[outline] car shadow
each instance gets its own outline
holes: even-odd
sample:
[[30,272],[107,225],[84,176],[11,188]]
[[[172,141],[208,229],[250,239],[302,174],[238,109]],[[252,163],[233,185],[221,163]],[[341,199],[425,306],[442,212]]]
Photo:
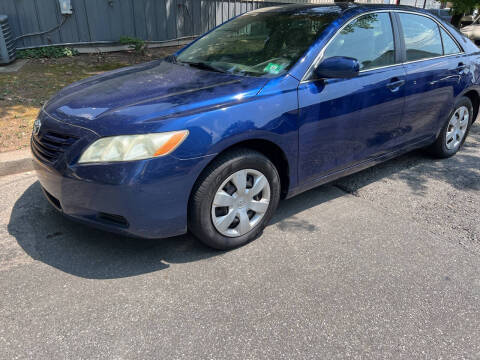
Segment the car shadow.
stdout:
[[[55,210],[44,198],[39,182],[34,182],[20,197],[14,204],[7,230],[30,257],[67,273],[84,278],[93,279],[107,279],[129,277],[166,269],[171,265],[197,261],[220,255],[224,252],[208,248],[189,234],[171,238],[154,240],[131,238],[94,229],[67,219]],[[321,187],[282,202],[272,222],[284,230],[304,228],[314,230],[315,226],[296,218],[295,214],[309,208],[330,200],[340,193],[325,187]]]
[[72,275],[92,279],[106,279],[128,277],[152,272],[168,268],[170,263],[184,263],[205,259],[220,253],[206,247],[189,235],[159,240],[152,240],[131,238],[94,229],[75,222],[64,217],[49,204],[44,197],[39,183],[35,181],[21,196],[14,205],[8,226],[8,232],[15,237],[18,243],[28,255],[35,259]]
[[[44,198],[38,181],[26,189],[14,205],[7,230],[30,257],[72,275],[90,279],[109,279],[135,276],[168,268],[170,264],[187,263],[206,259],[223,254],[223,252],[210,249],[202,244],[189,234],[161,240],[150,240],[130,238],[113,234],[90,228],[67,219],[52,208]],[[363,187],[387,177],[400,180],[408,185],[412,192],[423,195],[428,179],[435,178],[448,182],[460,189],[480,189],[478,178],[480,167],[480,126],[476,125],[472,130],[472,138],[457,156],[444,160],[435,160],[421,151],[416,151],[339,180],[331,184],[316,188],[290,199],[282,201],[269,226],[275,226],[282,231],[316,231],[321,224],[310,223],[297,214],[338,197],[356,193]]]

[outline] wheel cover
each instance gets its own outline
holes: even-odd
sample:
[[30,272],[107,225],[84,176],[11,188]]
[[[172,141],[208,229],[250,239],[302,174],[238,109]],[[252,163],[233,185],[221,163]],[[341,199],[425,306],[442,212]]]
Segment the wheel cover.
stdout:
[[447,127],[445,143],[448,150],[453,150],[459,147],[463,140],[465,136],[468,127],[469,121],[469,112],[467,106],[460,106],[454,113],[450,119]]
[[212,202],[211,213],[213,225],[220,234],[230,237],[239,237],[249,232],[259,224],[265,215],[269,207],[271,194],[269,182],[265,175],[256,170],[250,169],[244,169],[236,172],[228,177],[219,187]]

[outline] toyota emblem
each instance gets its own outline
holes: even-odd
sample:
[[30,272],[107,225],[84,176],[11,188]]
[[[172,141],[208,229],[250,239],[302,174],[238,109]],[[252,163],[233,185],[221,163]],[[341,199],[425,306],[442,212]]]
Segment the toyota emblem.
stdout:
[[33,133],[35,136],[38,135],[41,127],[41,121],[38,117],[34,122],[33,127]]

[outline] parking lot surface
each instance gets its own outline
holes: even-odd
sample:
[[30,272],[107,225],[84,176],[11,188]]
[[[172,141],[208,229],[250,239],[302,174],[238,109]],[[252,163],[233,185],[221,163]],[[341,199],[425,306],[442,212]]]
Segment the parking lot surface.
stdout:
[[154,241],[124,238],[78,225],[58,215],[43,198],[34,173],[26,173],[0,178],[0,359],[31,358],[40,359],[71,358],[157,359],[202,358],[220,359],[393,358],[480,358],[480,124],[475,124],[463,150],[452,159],[434,160],[420,150],[282,202],[279,211],[260,239],[242,248],[228,252],[211,251],[189,236]]

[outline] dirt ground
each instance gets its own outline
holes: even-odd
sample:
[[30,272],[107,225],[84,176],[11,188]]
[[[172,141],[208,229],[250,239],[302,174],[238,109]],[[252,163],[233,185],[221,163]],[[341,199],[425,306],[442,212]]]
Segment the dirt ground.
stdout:
[[113,69],[161,58],[176,51],[179,47],[167,47],[163,48],[150,49],[147,55],[143,56],[127,51],[123,52],[94,54],[84,54],[74,57],[55,59],[31,59],[19,72],[0,74],[0,152],[21,149],[28,146],[32,125],[42,105],[52,96],[62,88],[73,82]]

